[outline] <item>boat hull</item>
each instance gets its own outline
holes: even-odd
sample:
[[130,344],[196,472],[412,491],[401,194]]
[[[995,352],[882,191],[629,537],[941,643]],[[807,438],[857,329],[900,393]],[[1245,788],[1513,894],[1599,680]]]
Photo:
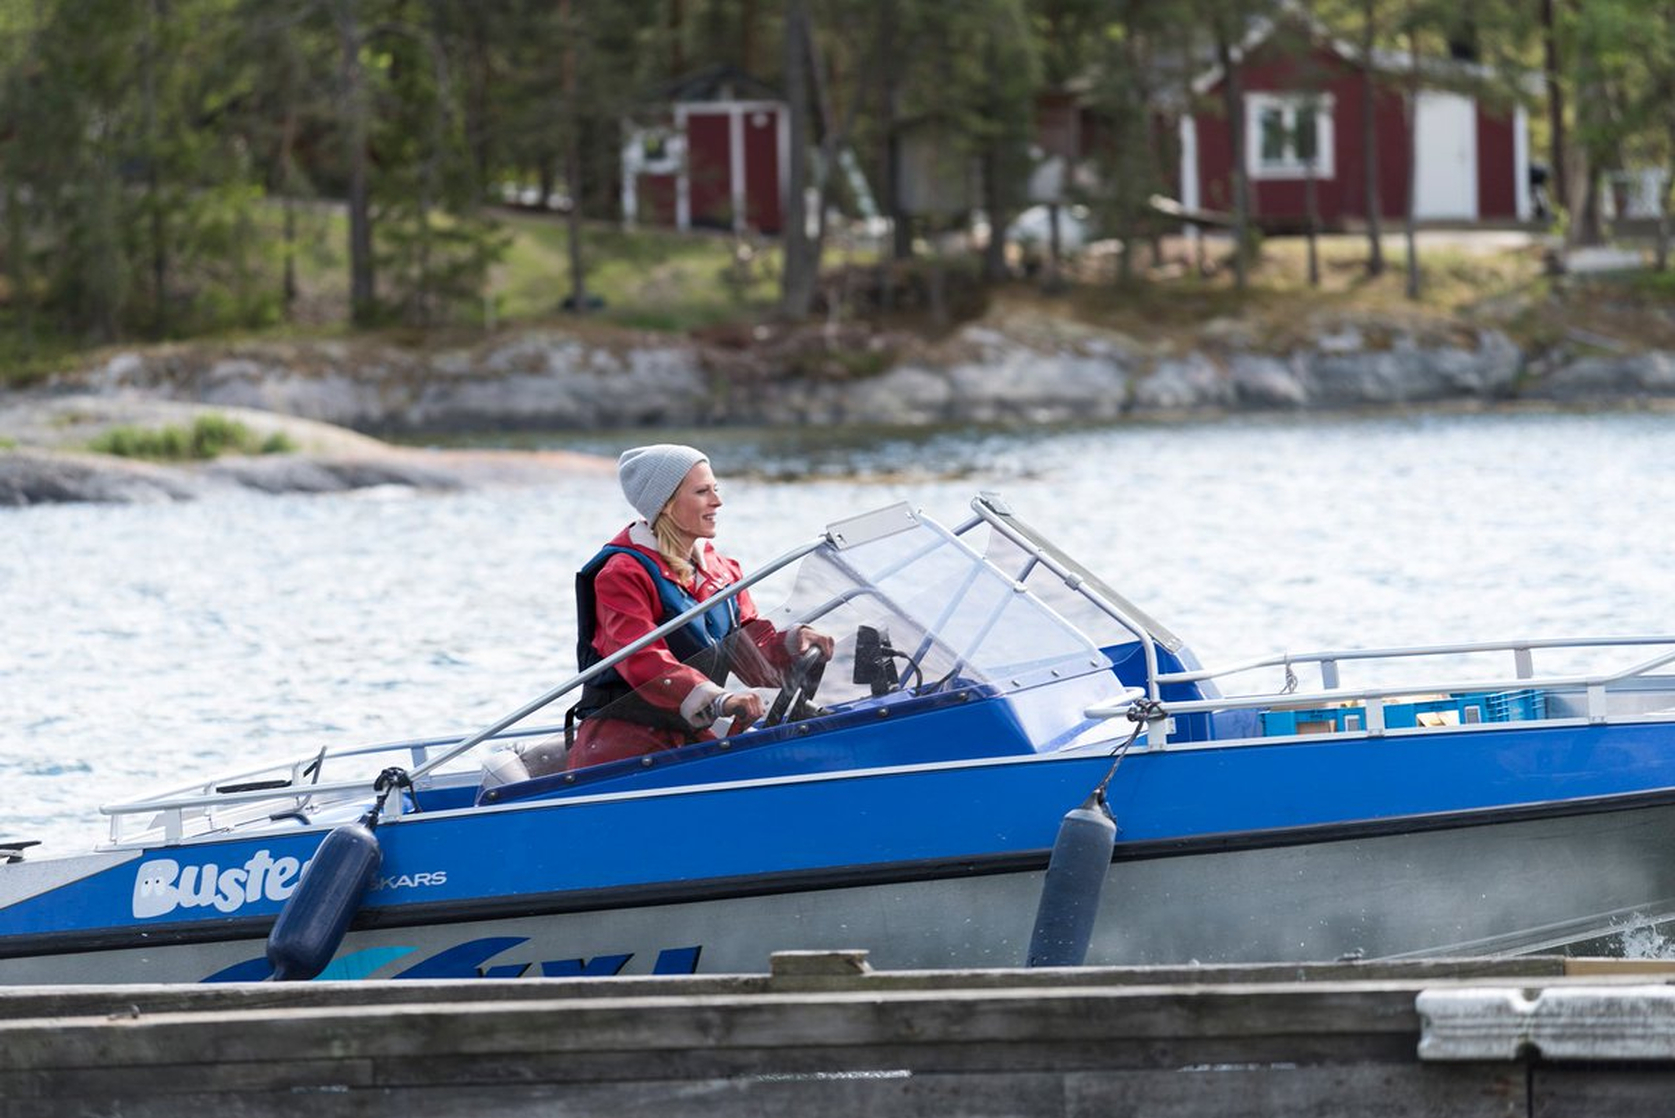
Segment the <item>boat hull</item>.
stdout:
[[[1209,838],[1187,843],[1120,844],[1104,884],[1089,965],[1295,961],[1543,950],[1658,920],[1675,910],[1675,804],[1614,805],[1600,802],[1532,818],[1501,811],[1381,823],[1376,834],[1345,827]],[[353,930],[323,978],[453,978],[763,971],[774,950],[865,948],[875,966],[898,969],[1016,966],[1023,964],[1044,874],[1045,853],[1027,856],[880,869],[878,883],[807,887],[717,883],[714,899],[587,908],[553,899],[546,910],[480,920],[441,907],[421,923],[388,913],[389,926]],[[265,977],[262,935],[228,928],[226,938],[128,947],[116,936],[105,948],[0,959],[0,981],[9,984],[225,981]]]

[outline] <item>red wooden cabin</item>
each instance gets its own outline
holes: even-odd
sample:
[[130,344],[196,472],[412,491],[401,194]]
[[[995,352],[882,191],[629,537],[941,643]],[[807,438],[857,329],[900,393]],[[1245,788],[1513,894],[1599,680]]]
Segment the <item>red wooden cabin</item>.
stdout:
[[[1244,130],[1252,220],[1266,229],[1297,229],[1307,220],[1306,185],[1311,153],[1320,219],[1327,229],[1362,225],[1366,218],[1362,77],[1352,50],[1327,38],[1257,33],[1245,45],[1241,76],[1244,94],[1242,119],[1230,123]],[[1434,61],[1423,66],[1415,116],[1419,146],[1414,190],[1416,219],[1423,222],[1492,223],[1528,220],[1532,213],[1527,120],[1523,108],[1492,105],[1470,92],[1470,64]],[[1219,111],[1225,77],[1218,66],[1194,82],[1195,105],[1208,106],[1181,118],[1180,201],[1187,210],[1232,210],[1232,146],[1227,117]],[[1385,222],[1398,221],[1406,214],[1410,166],[1409,119],[1403,90],[1410,64],[1403,55],[1377,54],[1372,110],[1376,118],[1379,209]]]
[[785,183],[788,177],[788,108],[768,86],[734,69],[723,67],[680,81],[663,90],[646,112],[627,126],[622,158],[623,210],[625,221],[674,226],[778,234],[783,223]]

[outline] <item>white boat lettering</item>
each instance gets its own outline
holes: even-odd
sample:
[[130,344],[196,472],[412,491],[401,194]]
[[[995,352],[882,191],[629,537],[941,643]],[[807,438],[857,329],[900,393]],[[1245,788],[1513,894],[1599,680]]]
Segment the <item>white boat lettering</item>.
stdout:
[[180,908],[212,907],[225,914],[261,900],[282,901],[290,896],[307,864],[289,856],[275,858],[265,849],[256,852],[241,866],[222,868],[216,863],[182,866],[173,858],[157,858],[142,863],[136,872],[131,909],[136,920],[164,916]]
[[374,892],[391,889],[440,886],[447,883],[447,871],[434,871],[392,876],[383,876],[376,879],[369,891]]

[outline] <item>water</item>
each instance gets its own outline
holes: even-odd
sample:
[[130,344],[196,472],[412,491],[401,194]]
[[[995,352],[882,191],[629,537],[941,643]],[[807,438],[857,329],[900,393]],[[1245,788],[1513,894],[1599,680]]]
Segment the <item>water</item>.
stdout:
[[[1675,632],[1675,483],[1669,418],[1613,413],[1254,419],[1064,431],[786,434],[640,432],[631,438],[687,437],[709,449],[725,482],[722,543],[750,566],[814,536],[826,521],[905,498],[946,522],[961,519],[971,493],[989,488],[1190,643],[1209,665],[1286,650],[1588,634]],[[441,496],[380,489],[352,496],[234,496],[180,505],[43,507],[0,512],[0,836],[43,839],[48,853],[83,849],[105,836],[96,805],[338,745],[476,730],[574,672],[573,572],[629,515],[612,482],[596,478]],[[600,437],[565,444],[615,454],[626,438]]]

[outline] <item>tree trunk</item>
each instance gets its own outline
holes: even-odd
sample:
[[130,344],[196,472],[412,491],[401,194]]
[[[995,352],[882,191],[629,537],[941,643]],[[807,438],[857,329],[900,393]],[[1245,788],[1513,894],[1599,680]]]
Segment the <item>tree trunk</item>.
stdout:
[[982,188],[985,210],[988,216],[989,233],[983,252],[983,275],[986,283],[1002,283],[1007,277],[1005,255],[1006,228],[1008,220],[1002,204],[1001,161],[997,147],[992,143],[985,148],[981,161],[983,179]]
[[1368,239],[1368,274],[1375,277],[1383,275],[1385,262],[1382,246],[1382,201],[1379,188],[1378,135],[1375,118],[1376,98],[1373,64],[1375,31],[1374,0],[1366,0],[1363,13],[1360,65],[1361,69],[1362,147],[1364,183],[1364,200]]
[[795,321],[806,317],[812,306],[816,275],[816,263],[806,232],[806,211],[808,112],[806,63],[807,21],[806,0],[787,0],[784,33],[784,79],[789,112],[787,201],[782,239],[783,243],[780,312],[783,318]]
[[1416,215],[1415,198],[1417,182],[1417,168],[1420,146],[1418,131],[1417,111],[1420,86],[1420,57],[1417,31],[1411,31],[1409,40],[1411,66],[1406,105],[1406,114],[1408,130],[1408,155],[1407,194],[1404,218],[1404,230],[1406,249],[1406,271],[1405,294],[1408,299],[1417,300],[1420,293],[1420,276],[1416,237]]
[[1666,182],[1660,194],[1656,221],[1654,250],[1655,254],[1655,270],[1660,273],[1667,270],[1670,253],[1670,233],[1668,211],[1671,200],[1670,182]]
[[[1670,206],[1675,200],[1675,161],[1672,161],[1668,174],[1662,186],[1658,203],[1655,250],[1656,258],[1656,270],[1661,273],[1669,267],[1671,233],[1669,218]],[[1669,130],[1669,141],[1675,142],[1675,126]]]
[[669,47],[669,77],[677,78],[683,75],[685,67],[683,36],[684,32],[684,0],[668,0],[667,19],[667,28]]
[[157,85],[159,68],[162,63],[159,37],[167,17],[165,0],[151,0],[147,13],[146,56],[144,60],[143,96],[147,154],[146,187],[151,255],[150,265],[153,305],[153,337],[166,338],[170,328],[167,296],[169,265],[167,224],[162,184],[160,128]]
[[1218,24],[1216,31],[1217,56],[1223,72],[1223,101],[1229,132],[1232,164],[1234,261],[1236,290],[1243,294],[1248,285],[1247,247],[1249,239],[1248,170],[1246,160],[1246,140],[1243,113],[1242,78],[1232,55],[1232,46],[1226,29]]
[[817,286],[828,228],[827,215],[830,208],[833,185],[839,168],[841,152],[847,140],[854,115],[855,101],[840,119],[832,93],[832,86],[819,50],[812,21],[805,15],[803,22],[806,70],[813,92],[812,103],[818,106],[823,131],[820,138],[820,163],[815,195],[817,202],[816,233],[810,246],[810,268]]
[[[887,2],[879,5],[879,21],[877,27],[877,54],[879,62],[880,132],[882,138],[880,176],[880,213],[889,223],[891,240],[890,259],[905,260],[912,257],[912,223],[902,211],[900,195],[901,146],[897,123],[899,113],[900,85],[898,78],[895,5]],[[891,297],[887,267],[883,297],[887,310]]]
[[282,305],[285,319],[290,320],[298,297],[298,287],[296,261],[298,252],[295,191],[294,152],[297,123],[297,116],[294,105],[287,103],[282,126],[279,159],[279,174],[282,197],[283,230],[282,235]]
[[1318,239],[1320,228],[1316,166],[1315,161],[1311,158],[1306,165],[1305,194],[1307,238],[1308,282],[1311,287],[1319,287],[1321,279],[1318,252]]
[[358,21],[357,0],[337,0],[337,20],[340,54],[339,86],[345,120],[345,153],[349,174],[347,206],[351,320],[356,325],[370,325],[376,312],[367,140],[369,126],[365,79],[359,56],[362,43]]
[[1556,23],[1555,0],[1541,0],[1541,21],[1544,50],[1544,75],[1547,97],[1550,171],[1548,181],[1552,206],[1568,210],[1570,199],[1567,171],[1564,99],[1560,65],[1561,61]]
[[760,18],[755,0],[740,0],[740,15],[738,24],[740,32],[740,67],[746,74],[755,74],[756,60],[755,31]]
[[26,357],[34,356],[35,300],[30,289],[28,265],[28,235],[23,206],[23,193],[15,174],[7,174],[5,181],[5,204],[7,239],[7,262],[12,291],[11,298],[15,308],[16,326],[19,335],[21,354]]
[[1600,175],[1596,170],[1590,151],[1583,146],[1570,153],[1570,164],[1573,180],[1568,190],[1569,196],[1577,202],[1571,213],[1570,230],[1570,243],[1574,245],[1598,245],[1604,242],[1604,229],[1600,204]]
[[1043,290],[1051,295],[1064,291],[1063,270],[1063,256],[1061,226],[1061,204],[1055,201],[1048,204],[1048,257],[1046,270],[1043,282]]
[[579,87],[575,46],[579,31],[574,15],[572,0],[560,0],[561,23],[565,30],[566,44],[563,56],[566,130],[565,141],[565,180],[570,203],[567,215],[568,256],[571,282],[570,309],[576,313],[586,313],[589,308],[586,286],[582,215],[583,173],[581,156]]

